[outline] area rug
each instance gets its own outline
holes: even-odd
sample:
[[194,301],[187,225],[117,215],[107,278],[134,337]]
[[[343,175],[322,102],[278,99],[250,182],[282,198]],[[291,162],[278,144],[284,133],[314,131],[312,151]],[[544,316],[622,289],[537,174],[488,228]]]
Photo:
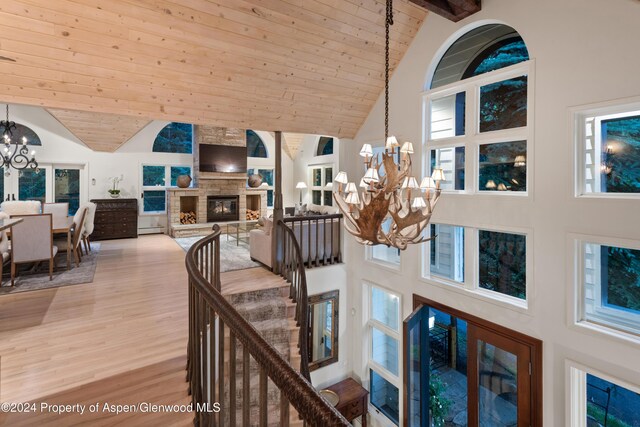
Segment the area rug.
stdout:
[[[91,252],[83,256],[80,264],[77,268],[72,259],[72,268],[66,271],[66,252],[59,253],[56,257],[57,267],[53,275],[53,280],[49,281],[48,262],[42,262],[38,267],[35,272],[30,271],[32,267],[26,265],[22,266],[18,276],[15,280],[15,287],[10,287],[10,276],[4,275],[0,289],[0,295],[37,290],[89,283],[93,282],[94,277],[97,265],[97,260],[100,249],[100,243],[91,243]],[[10,271],[10,265],[4,266],[4,272]]]
[[[236,246],[236,239],[230,235],[228,241],[226,235],[220,236],[220,258],[221,272],[232,271],[253,268],[261,265],[251,260],[248,244],[241,242]],[[173,239],[187,252],[194,243],[203,238],[203,236],[177,238]]]

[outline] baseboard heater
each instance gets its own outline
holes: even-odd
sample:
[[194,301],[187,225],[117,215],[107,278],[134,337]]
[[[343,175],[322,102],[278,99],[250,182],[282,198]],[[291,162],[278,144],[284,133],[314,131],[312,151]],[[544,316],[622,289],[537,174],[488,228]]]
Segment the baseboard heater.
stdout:
[[138,235],[157,234],[165,234],[166,231],[164,226],[158,226],[156,227],[150,227],[138,228]]

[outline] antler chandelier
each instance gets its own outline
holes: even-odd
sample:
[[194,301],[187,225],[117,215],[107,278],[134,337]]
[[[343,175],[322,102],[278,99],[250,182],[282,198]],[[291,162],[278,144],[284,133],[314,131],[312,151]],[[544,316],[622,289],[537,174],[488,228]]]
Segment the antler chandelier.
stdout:
[[364,158],[364,176],[357,187],[354,182],[349,182],[346,172],[340,172],[335,179],[338,184],[338,191],[334,193],[334,199],[345,217],[345,228],[360,244],[371,245],[382,244],[404,250],[410,244],[418,244],[432,239],[423,235],[423,230],[429,223],[433,211],[441,193],[440,182],[444,180],[443,169],[434,169],[432,176],[423,178],[419,186],[417,179],[411,173],[413,146],[412,142],[406,142],[401,147],[395,136],[389,136],[389,37],[390,27],[393,23],[393,11],[392,0],[387,0],[385,28],[386,32],[385,49],[385,152],[375,156],[371,144],[364,144],[359,154]]
[[9,106],[7,103],[6,108],[6,120],[0,120],[0,129],[2,132],[4,146],[0,154],[2,161],[0,168],[5,168],[8,174],[11,167],[18,170],[23,170],[27,168],[38,169],[38,163],[35,158],[35,151],[29,152],[29,148],[27,145],[27,139],[24,135],[20,141],[16,140],[12,142],[13,132],[17,130],[15,122],[9,120]]

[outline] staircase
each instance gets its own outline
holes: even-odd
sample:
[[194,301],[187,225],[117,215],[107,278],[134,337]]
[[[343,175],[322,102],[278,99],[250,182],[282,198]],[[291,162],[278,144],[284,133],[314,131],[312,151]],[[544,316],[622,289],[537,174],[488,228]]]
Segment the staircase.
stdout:
[[315,390],[310,381],[307,359],[307,301],[306,278],[298,244],[292,230],[279,220],[275,232],[282,237],[282,246],[277,264],[274,269],[280,276],[262,268],[243,270],[243,274],[253,276],[251,280],[240,283],[233,280],[233,272],[220,274],[220,229],[216,224],[212,234],[195,243],[187,252],[186,263],[189,280],[189,331],[187,377],[190,393],[194,406],[219,402],[222,412],[202,411],[195,414],[194,424],[198,426],[276,426],[303,425],[302,419],[310,426],[350,426],[346,419]]
[[[299,338],[299,330],[294,319],[296,304],[289,298],[290,286],[284,279],[280,279],[279,286],[226,295],[223,290],[223,295],[245,319],[251,323],[270,345],[274,348],[295,368],[299,370],[301,358],[298,346]],[[258,364],[254,360],[250,364],[251,377],[249,409],[250,413],[251,425],[259,425],[259,369]],[[271,426],[278,427],[280,416],[280,390],[270,381],[267,387],[268,418]],[[243,349],[239,346],[236,350],[236,407],[240,408],[248,403],[244,401],[242,370]],[[299,418],[297,413],[290,405],[289,410],[289,418],[290,426],[302,426],[302,422]],[[230,349],[230,334],[228,329],[225,335],[225,348]],[[236,420],[242,420],[242,409],[238,409],[236,413]],[[229,373],[230,367],[228,361],[225,365],[225,371]],[[229,350],[226,350],[225,361],[230,359]],[[225,401],[230,398],[227,392]],[[229,414],[227,414],[227,422],[229,422]]]

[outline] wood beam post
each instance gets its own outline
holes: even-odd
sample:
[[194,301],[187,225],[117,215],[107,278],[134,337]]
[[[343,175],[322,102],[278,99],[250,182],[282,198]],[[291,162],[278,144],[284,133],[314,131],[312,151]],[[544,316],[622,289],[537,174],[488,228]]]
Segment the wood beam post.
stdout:
[[283,219],[282,176],[282,131],[275,131],[275,172],[274,199],[273,222],[272,255],[272,271],[277,274],[279,271],[279,262],[281,258],[283,236],[278,231],[277,225],[278,221]]

